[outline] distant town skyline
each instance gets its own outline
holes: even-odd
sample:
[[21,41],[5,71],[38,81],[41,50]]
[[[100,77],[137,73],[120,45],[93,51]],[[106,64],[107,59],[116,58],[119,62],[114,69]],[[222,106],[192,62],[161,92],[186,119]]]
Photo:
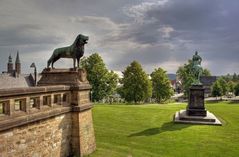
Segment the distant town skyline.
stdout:
[[[169,73],[176,73],[178,67],[183,65],[197,50],[203,59],[202,66],[210,70],[213,75],[224,75],[228,74],[239,73],[239,48],[238,44],[239,38],[239,22],[237,19],[239,1],[207,0],[143,0],[119,0],[113,1],[103,0],[99,1],[89,0],[71,0],[67,1],[61,0],[43,0],[39,1],[35,0],[1,0],[0,5],[0,71],[7,71],[7,66],[8,57],[11,53],[14,63],[18,50],[21,60],[23,73],[30,73],[33,69],[30,68],[31,63],[35,62],[39,73],[45,68],[48,59],[55,48],[71,45],[76,36],[81,33],[89,36],[89,42],[85,47],[85,56],[88,56],[96,52],[100,54],[110,70],[118,71],[122,71],[134,60],[139,61],[148,74],[156,68],[161,67]],[[72,59],[62,59],[56,62],[56,67],[72,67]]]

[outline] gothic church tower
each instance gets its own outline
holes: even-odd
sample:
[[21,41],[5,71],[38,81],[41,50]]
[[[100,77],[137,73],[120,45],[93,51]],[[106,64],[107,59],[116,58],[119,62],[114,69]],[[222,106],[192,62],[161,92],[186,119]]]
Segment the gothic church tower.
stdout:
[[7,73],[8,73],[12,74],[14,70],[13,69],[13,64],[11,55],[9,55],[7,69]]

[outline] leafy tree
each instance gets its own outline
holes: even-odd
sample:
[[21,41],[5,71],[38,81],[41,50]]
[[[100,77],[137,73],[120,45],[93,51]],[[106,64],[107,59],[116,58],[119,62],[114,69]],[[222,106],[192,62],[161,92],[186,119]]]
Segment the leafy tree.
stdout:
[[[187,96],[189,92],[189,87],[190,89],[191,85],[196,78],[195,77],[193,74],[193,70],[192,72],[193,67],[192,60],[188,60],[188,63],[187,63],[180,67],[179,68],[177,71],[177,75],[182,82],[182,86],[184,90],[184,94]],[[207,69],[203,69],[202,77],[203,76],[211,76],[211,74],[209,70]]]
[[233,81],[229,81],[228,84],[228,92],[230,92],[234,93],[235,83]]
[[234,82],[238,82],[239,80],[239,74],[238,76],[235,72],[232,77],[232,81]]
[[159,103],[167,100],[173,95],[173,91],[170,85],[171,85],[167,75],[165,71],[161,68],[157,68],[159,69],[155,69],[151,74],[151,78],[153,89],[153,98],[156,98],[156,101]]
[[102,58],[101,57],[98,53],[95,53],[93,54],[87,58],[86,57],[82,58],[81,63],[82,67],[86,69],[87,73],[87,78],[90,83],[92,86],[92,100],[95,101],[99,101],[106,97],[108,95],[112,94],[116,88],[118,81],[118,75],[116,74],[112,71],[109,72],[105,65]]
[[227,81],[222,77],[221,76],[218,80],[219,83],[222,89],[222,95],[226,95],[228,91],[229,88],[228,85]]
[[152,93],[152,84],[148,77],[148,76],[143,70],[141,66],[137,61],[133,61],[125,70],[123,73],[123,77],[121,81],[121,82],[123,86],[119,89],[119,93],[127,102],[131,102],[138,103],[142,101],[145,101],[146,99],[151,97]]
[[235,95],[238,96],[239,96],[239,83],[235,86],[234,91],[235,89]]
[[211,76],[211,72],[207,69],[205,69],[207,68],[203,69],[203,71],[202,75],[205,76]]
[[219,81],[217,79],[216,83],[215,81],[212,87],[212,96],[218,97],[216,96],[222,96],[223,94],[223,90]]

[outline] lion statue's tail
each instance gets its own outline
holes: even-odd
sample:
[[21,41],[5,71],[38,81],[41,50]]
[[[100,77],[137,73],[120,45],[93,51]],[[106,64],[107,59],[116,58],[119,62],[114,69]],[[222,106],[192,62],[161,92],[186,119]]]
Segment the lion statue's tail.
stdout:
[[52,63],[52,69],[53,67],[54,59],[55,57],[54,52],[47,62],[47,68],[49,68]]

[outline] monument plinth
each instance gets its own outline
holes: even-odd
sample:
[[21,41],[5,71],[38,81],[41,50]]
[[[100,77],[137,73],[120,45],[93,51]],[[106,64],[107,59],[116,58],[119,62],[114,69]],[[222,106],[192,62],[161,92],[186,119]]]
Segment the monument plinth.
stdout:
[[38,86],[56,85],[65,85],[76,86],[85,84],[89,84],[89,83],[86,77],[87,77],[87,74],[85,69],[75,68],[63,69],[59,69],[45,68],[42,72],[41,74],[42,76],[38,83]]
[[207,112],[204,105],[204,90],[203,85],[192,85],[192,86],[189,91],[189,99],[187,109],[187,115],[192,116],[206,116],[207,114]]

